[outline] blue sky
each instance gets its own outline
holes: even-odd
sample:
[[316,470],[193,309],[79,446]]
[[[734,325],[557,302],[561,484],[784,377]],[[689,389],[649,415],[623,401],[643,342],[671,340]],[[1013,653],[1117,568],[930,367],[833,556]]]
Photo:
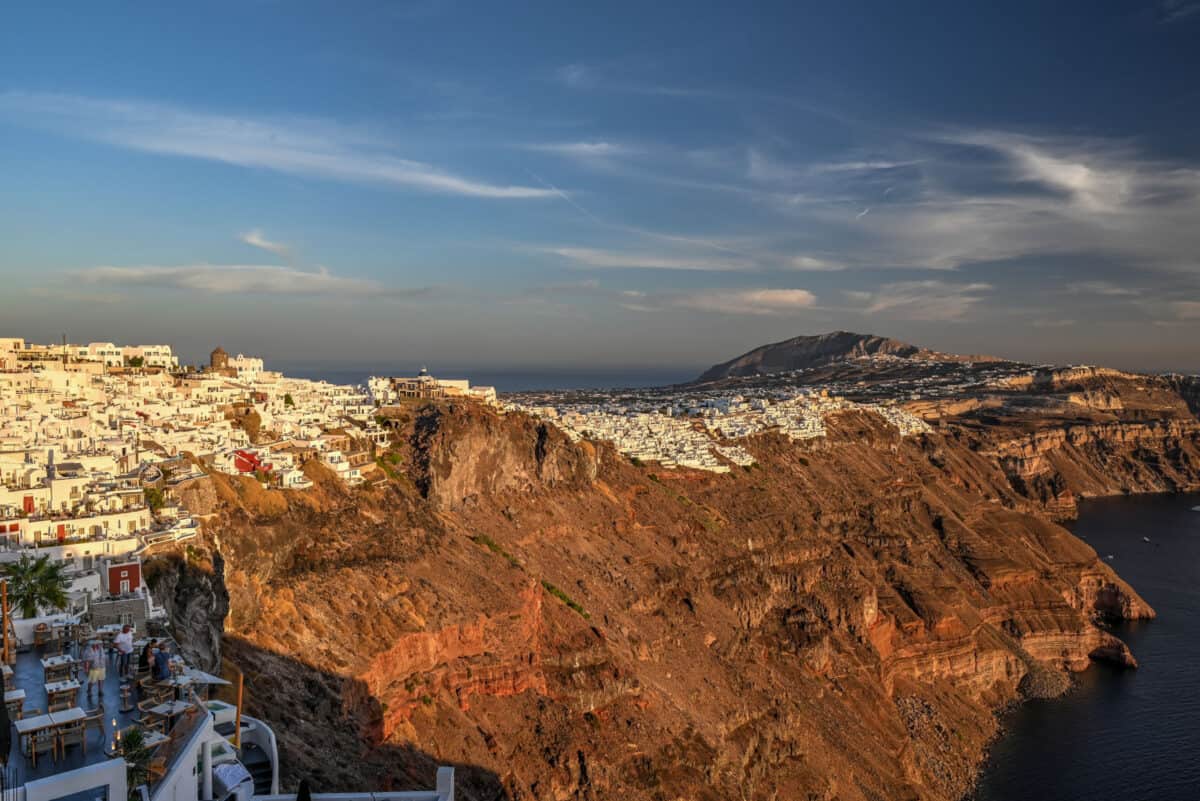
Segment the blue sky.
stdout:
[[770,340],[841,328],[896,336],[943,349],[1155,369],[1200,369],[1194,346],[1200,324],[1200,2],[816,3],[688,4],[466,3],[417,0],[408,3],[36,4],[6,10],[0,33],[0,305],[4,334],[42,340],[168,341],[194,359],[217,344],[274,359],[501,367],[706,365]]

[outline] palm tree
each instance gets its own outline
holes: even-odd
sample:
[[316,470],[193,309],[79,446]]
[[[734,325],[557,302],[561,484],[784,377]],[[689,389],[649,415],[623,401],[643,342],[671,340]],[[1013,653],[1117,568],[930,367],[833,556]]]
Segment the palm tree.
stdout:
[[26,619],[38,617],[39,608],[48,608],[56,611],[64,609],[68,604],[66,589],[69,584],[64,563],[50,561],[50,555],[44,555],[34,559],[24,554],[18,562],[5,564],[2,569],[9,586],[8,592],[13,604]]

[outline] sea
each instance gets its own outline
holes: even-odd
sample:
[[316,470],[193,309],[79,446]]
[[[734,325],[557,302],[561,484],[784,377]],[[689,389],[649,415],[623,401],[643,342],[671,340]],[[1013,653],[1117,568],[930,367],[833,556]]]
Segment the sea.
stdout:
[[[499,369],[493,366],[479,368],[465,367],[441,367],[431,364],[428,371],[436,377],[450,379],[469,379],[472,385],[494,386],[501,393],[546,390],[636,388],[664,386],[692,381],[706,369],[709,365],[669,368],[519,368]],[[279,370],[287,376],[340,384],[364,384],[369,376],[415,376],[422,365],[360,365],[272,362],[271,369]]]
[[1141,666],[1133,671],[1096,664],[1077,676],[1077,688],[1059,699],[1034,701],[1021,705],[1004,717],[1005,734],[994,745],[974,797],[975,801],[1093,801],[1098,798],[1131,801],[1176,801],[1200,798],[1200,495],[1183,494],[1116,498],[1085,501],[1072,528],[1158,611],[1156,620],[1117,624],[1111,630],[1129,645]]

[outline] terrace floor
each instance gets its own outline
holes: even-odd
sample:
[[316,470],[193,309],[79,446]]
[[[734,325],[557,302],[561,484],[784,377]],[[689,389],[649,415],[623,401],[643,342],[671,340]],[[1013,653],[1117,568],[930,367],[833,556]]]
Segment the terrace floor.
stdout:
[[[121,679],[117,676],[115,652],[110,657],[102,694],[94,688],[90,698],[86,692],[86,680],[81,680],[81,686],[76,695],[76,704],[89,712],[103,707],[105,729],[103,735],[94,728],[86,729],[86,749],[72,744],[53,758],[49,752],[37,754],[36,768],[22,748],[22,739],[14,728],[6,781],[11,786],[99,763],[112,758],[105,750],[112,748],[115,732],[135,723],[137,696],[136,687],[131,688],[132,712],[121,712]],[[29,718],[39,710],[44,713],[49,707],[41,658],[58,654],[58,646],[51,645],[17,653],[16,663],[12,666],[14,674],[8,686],[13,689],[24,689],[25,695],[23,717]],[[69,648],[65,652],[77,657],[76,649]]]

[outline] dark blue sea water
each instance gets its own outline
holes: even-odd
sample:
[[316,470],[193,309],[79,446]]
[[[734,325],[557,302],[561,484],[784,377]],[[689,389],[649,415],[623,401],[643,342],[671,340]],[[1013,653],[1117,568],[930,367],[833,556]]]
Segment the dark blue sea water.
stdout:
[[[694,380],[706,367],[698,366],[679,368],[601,368],[597,369],[551,368],[440,368],[436,365],[429,365],[430,372],[437,377],[451,379],[469,379],[472,385],[491,385],[501,392],[565,389],[596,389],[664,386]],[[323,365],[319,363],[273,363],[269,366],[289,376],[342,384],[363,384],[369,375],[386,376],[415,376],[422,365]]]
[[1124,801],[1173,801],[1200,798],[1200,511],[1200,494],[1095,500],[1084,504],[1074,530],[1114,566],[1159,613],[1155,621],[1117,625],[1112,631],[1130,646],[1141,667],[1125,671],[1097,664],[1078,676],[1079,686],[1064,698],[1027,703],[1005,718],[1006,734],[994,745],[976,797],[979,801],[1120,799]]

